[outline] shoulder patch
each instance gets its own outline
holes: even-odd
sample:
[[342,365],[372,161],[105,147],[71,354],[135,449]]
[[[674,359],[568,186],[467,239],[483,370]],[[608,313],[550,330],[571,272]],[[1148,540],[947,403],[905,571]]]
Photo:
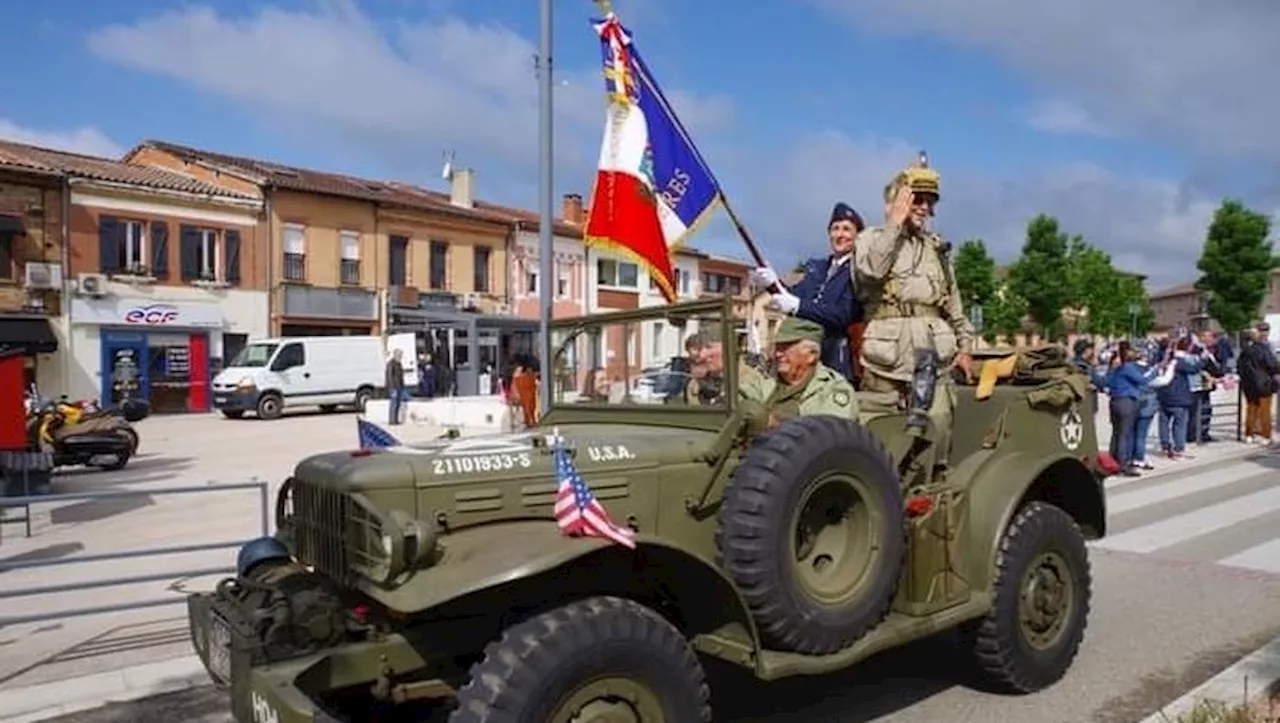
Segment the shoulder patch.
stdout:
[[848,406],[851,401],[851,395],[845,389],[837,389],[833,391],[832,396],[833,400],[840,406]]

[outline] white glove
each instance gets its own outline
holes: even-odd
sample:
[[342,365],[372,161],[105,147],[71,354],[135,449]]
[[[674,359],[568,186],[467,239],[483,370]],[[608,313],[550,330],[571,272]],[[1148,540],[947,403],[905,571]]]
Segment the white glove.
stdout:
[[766,266],[754,269],[750,273],[750,278],[753,284],[761,288],[767,288],[772,285],[776,284],[780,284],[779,279],[776,273],[771,267]]
[[798,309],[800,301],[796,296],[786,291],[781,291],[771,295],[771,302],[774,307],[787,314],[794,314]]

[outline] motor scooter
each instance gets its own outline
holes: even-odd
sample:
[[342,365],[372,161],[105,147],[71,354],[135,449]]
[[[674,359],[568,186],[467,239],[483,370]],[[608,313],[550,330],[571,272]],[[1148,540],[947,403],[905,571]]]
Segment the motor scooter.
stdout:
[[27,401],[31,412],[28,422],[28,437],[34,449],[50,453],[55,466],[86,465],[108,470],[122,469],[133,454],[135,441],[119,427],[114,419],[102,417],[69,424],[65,408],[51,400],[37,397]]

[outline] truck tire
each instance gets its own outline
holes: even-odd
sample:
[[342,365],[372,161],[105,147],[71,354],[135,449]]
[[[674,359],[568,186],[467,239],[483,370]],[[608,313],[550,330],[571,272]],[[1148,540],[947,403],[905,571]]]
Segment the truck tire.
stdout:
[[261,395],[257,402],[256,411],[259,418],[263,420],[272,420],[277,419],[282,415],[283,401],[280,395],[274,392],[268,392]]
[[1018,511],[999,541],[994,579],[995,599],[991,610],[983,617],[966,625],[962,631],[984,676],[1006,693],[1032,693],[1054,684],[1068,671],[1084,638],[1090,604],[1091,575],[1084,538],[1074,520],[1061,508],[1036,500]]
[[642,723],[707,723],[711,722],[710,695],[700,663],[680,632],[659,614],[633,601],[614,597],[594,597],[560,607],[509,627],[499,639],[486,647],[483,658],[471,668],[469,681],[460,689],[448,723],[542,723],[561,720],[633,720]]
[[720,565],[740,589],[767,647],[808,654],[828,654],[848,647],[885,618],[891,606],[905,560],[907,531],[902,490],[893,460],[870,431],[855,422],[832,416],[797,417],[758,437],[729,480],[716,537]]

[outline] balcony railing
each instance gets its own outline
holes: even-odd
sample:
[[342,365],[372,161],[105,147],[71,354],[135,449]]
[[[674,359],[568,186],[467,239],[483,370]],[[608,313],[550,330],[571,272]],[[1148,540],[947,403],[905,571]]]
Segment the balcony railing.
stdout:
[[278,289],[281,313],[286,316],[298,316],[374,320],[378,319],[377,295],[374,291],[351,288],[330,288],[303,286],[284,285]]

